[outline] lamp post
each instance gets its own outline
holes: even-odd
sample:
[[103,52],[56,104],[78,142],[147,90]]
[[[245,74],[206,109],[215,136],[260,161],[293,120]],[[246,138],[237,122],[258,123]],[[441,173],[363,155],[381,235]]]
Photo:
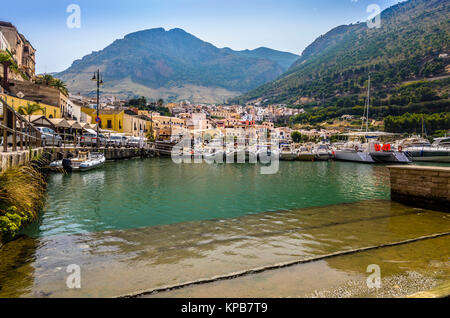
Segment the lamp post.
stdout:
[[99,110],[100,107],[99,102],[100,89],[100,85],[103,85],[103,82],[102,77],[99,70],[97,70],[92,79],[92,80],[97,82],[97,113],[98,123],[96,119],[97,125],[97,148],[99,148],[99,140],[100,142],[99,135],[99,128],[101,124],[100,118],[99,115],[100,115]]

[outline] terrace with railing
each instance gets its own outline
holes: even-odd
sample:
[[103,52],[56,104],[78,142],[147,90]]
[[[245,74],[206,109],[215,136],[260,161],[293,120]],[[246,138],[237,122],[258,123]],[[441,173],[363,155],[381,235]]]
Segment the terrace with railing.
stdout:
[[0,128],[1,150],[2,153],[28,150],[41,147],[41,133],[23,116],[17,112],[9,105],[8,105],[4,99],[0,97]]

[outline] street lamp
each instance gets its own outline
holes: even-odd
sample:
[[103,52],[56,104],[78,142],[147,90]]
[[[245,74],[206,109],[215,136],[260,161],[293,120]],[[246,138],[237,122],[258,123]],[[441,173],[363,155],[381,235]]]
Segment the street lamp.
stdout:
[[[96,120],[97,124],[97,148],[99,148],[99,140],[100,142],[99,135],[99,128],[101,123],[99,115],[100,115],[99,111],[100,105],[99,105],[100,85],[104,85],[103,80],[103,76],[100,75],[100,71],[98,69],[97,71],[92,78],[92,81],[96,81],[97,83],[97,116]],[[97,121],[98,119],[98,123]]]

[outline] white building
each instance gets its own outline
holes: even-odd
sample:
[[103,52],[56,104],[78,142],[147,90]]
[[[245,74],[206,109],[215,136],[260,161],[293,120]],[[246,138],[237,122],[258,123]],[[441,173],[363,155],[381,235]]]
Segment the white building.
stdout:
[[10,50],[10,46],[8,42],[4,36],[2,32],[0,32],[0,50],[5,51],[8,49],[9,50]]
[[88,115],[85,113],[81,111],[82,106],[77,104],[70,100],[68,100],[67,110],[68,114],[69,117],[81,123],[91,123],[92,118]]

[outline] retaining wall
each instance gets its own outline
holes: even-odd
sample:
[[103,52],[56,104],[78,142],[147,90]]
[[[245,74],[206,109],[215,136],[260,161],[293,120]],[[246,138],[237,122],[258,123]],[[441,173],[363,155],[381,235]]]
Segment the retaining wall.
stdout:
[[42,154],[43,152],[43,148],[35,148],[37,149],[28,150],[19,151],[11,152],[0,152],[0,171],[5,171],[10,168],[17,166],[24,165],[32,159]]
[[389,166],[390,171],[391,187],[391,199],[405,204],[424,208],[433,209],[450,212],[450,167],[426,166]]

